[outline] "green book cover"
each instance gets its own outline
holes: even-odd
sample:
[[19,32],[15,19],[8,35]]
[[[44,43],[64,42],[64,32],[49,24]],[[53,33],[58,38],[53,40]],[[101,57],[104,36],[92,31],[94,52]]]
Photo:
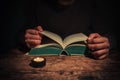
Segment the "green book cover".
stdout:
[[48,31],[44,31],[39,34],[41,34],[55,41],[57,43],[53,43],[41,44],[33,48],[31,48],[30,52],[29,50],[29,55],[32,56],[42,56],[55,55],[59,55],[57,56],[61,55],[61,54],[63,51],[67,53],[66,54],[70,56],[73,55],[83,55],[85,53],[86,49],[86,41],[88,37],[84,34],[82,33],[78,33],[67,36],[64,40],[58,35],[52,32]]

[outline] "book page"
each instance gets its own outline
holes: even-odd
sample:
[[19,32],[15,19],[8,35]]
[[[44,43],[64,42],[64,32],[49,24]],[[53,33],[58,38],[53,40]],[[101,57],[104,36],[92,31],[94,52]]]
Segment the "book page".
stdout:
[[46,44],[41,44],[33,48],[38,48],[47,47],[51,46],[60,47],[60,45],[55,43],[50,43]]
[[40,33],[49,38],[53,40],[59,44],[63,47],[64,47],[63,41],[61,37],[58,35],[52,32],[48,31],[45,30],[45,31],[40,32]]
[[88,37],[84,34],[82,33],[75,33],[77,34],[73,34],[68,36],[64,39],[64,43],[65,47],[70,44],[76,42],[82,41],[86,41]]

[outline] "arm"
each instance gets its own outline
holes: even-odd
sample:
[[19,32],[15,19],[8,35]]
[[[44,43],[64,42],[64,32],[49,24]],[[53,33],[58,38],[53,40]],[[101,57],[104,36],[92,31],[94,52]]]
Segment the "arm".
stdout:
[[116,35],[114,33],[114,28],[112,28],[113,26],[110,18],[112,17],[110,16],[106,16],[105,6],[103,6],[101,2],[97,2],[96,4],[95,2],[96,6],[94,13],[92,17],[91,28],[91,32],[93,32],[93,33],[89,35],[88,42],[88,48],[93,52],[91,52],[95,58],[99,59],[103,59],[107,57],[109,55],[110,51],[116,49],[117,47],[117,42]]
[[[36,34],[41,31],[42,31],[42,28],[39,26],[34,28],[30,26],[29,27],[27,26],[23,28],[18,32],[16,40],[17,42],[16,41],[16,46],[20,51],[24,52],[28,52],[32,47],[36,46],[41,43],[42,37],[40,34]],[[38,40],[38,38],[39,38],[39,39]]]

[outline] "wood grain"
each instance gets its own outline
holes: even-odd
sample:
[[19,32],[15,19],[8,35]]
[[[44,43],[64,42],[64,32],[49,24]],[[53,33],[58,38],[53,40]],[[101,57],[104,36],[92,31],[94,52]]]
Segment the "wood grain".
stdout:
[[22,52],[18,51],[20,50],[15,49],[10,52],[3,55],[1,55],[0,60],[0,80],[118,80],[120,77],[120,57],[118,53],[113,51],[108,58],[107,58],[103,60],[96,60],[88,57],[82,56],[44,56],[45,59],[46,57],[46,64],[44,67],[40,68],[35,68],[30,66],[30,61],[35,57],[31,57],[26,55]]

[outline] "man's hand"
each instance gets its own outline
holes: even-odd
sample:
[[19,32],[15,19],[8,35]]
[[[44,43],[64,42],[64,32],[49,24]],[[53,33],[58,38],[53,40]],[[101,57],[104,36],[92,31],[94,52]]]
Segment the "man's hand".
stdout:
[[25,41],[28,48],[32,48],[40,44],[42,39],[42,35],[40,35],[40,32],[43,31],[42,27],[40,26],[38,26],[34,29],[27,29],[25,35]]
[[107,37],[104,37],[100,35],[97,33],[93,33],[91,34],[90,34],[87,41],[88,43],[88,47],[92,52],[92,56],[93,54],[95,58],[98,59],[103,59],[107,57],[109,53],[110,45],[109,41]]

